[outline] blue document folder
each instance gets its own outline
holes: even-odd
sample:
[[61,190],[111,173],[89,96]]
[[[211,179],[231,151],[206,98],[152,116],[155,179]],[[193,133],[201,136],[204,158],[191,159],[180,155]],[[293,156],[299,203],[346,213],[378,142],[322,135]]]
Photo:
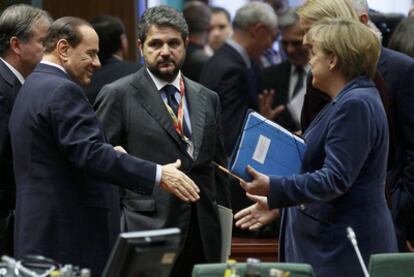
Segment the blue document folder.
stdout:
[[255,112],[250,112],[247,115],[239,141],[239,143],[236,147],[230,167],[230,171],[247,181],[252,179],[246,170],[247,165],[251,166],[256,170],[267,175],[272,175],[289,176],[300,173],[302,159],[307,146],[302,138],[294,135],[276,123],[267,119]]

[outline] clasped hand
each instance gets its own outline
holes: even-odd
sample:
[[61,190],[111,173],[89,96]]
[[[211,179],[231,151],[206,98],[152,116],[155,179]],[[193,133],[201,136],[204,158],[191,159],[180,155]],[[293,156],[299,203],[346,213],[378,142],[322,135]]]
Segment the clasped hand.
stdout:
[[248,165],[247,170],[254,179],[250,182],[241,182],[240,184],[245,191],[248,198],[255,202],[255,204],[240,211],[235,215],[236,226],[243,229],[255,230],[269,223],[279,217],[279,210],[275,209],[273,210],[269,210],[267,199],[266,195],[267,196],[269,192],[270,181],[268,176],[258,172],[251,167]]
[[[178,169],[181,167],[181,162],[178,158],[175,163],[165,164],[167,165],[162,166],[162,173],[160,185],[161,188],[173,194],[182,200],[188,202],[196,202],[199,198],[198,192],[200,192],[199,188],[195,184],[188,176]],[[127,153],[125,149],[121,146],[115,146],[114,149],[119,152],[123,153]]]
[[162,173],[161,180],[160,184],[161,188],[173,194],[182,200],[188,202],[196,202],[199,198],[199,193],[200,191],[196,184],[185,174],[181,171],[179,169],[181,165],[181,161],[179,159],[174,163],[167,164],[162,167]]

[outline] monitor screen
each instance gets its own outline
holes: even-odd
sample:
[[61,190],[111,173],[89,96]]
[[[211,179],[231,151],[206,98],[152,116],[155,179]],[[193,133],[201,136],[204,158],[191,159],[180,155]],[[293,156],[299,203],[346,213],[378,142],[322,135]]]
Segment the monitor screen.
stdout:
[[161,277],[168,277],[175,260],[179,246],[180,238],[180,230],[177,228],[165,229],[124,233],[120,233],[103,272],[103,277],[116,277],[120,276],[137,277],[150,277],[154,276]]

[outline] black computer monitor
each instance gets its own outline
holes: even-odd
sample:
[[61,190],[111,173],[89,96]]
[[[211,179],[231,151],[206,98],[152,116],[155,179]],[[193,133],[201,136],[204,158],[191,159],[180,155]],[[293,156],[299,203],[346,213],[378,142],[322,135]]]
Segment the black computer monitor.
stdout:
[[126,276],[131,277],[168,277],[175,260],[179,246],[180,238],[180,230],[177,228],[164,229],[145,231],[121,233],[117,240],[106,265],[102,277],[122,277]]

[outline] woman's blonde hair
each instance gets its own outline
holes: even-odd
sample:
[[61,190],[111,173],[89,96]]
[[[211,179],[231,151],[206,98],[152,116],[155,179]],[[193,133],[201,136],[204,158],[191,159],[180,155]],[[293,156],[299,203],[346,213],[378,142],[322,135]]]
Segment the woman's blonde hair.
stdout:
[[304,5],[299,8],[297,12],[302,19],[309,21],[314,22],[326,17],[331,18],[342,18],[358,20],[358,17],[352,5],[346,0],[307,0]]
[[377,69],[377,63],[380,55],[381,47],[377,36],[372,30],[358,21],[354,20],[339,18],[326,18],[315,23],[305,36],[304,43],[317,46],[323,52],[328,55],[334,54],[338,60],[336,67],[346,78],[350,80],[362,75],[373,78]]

